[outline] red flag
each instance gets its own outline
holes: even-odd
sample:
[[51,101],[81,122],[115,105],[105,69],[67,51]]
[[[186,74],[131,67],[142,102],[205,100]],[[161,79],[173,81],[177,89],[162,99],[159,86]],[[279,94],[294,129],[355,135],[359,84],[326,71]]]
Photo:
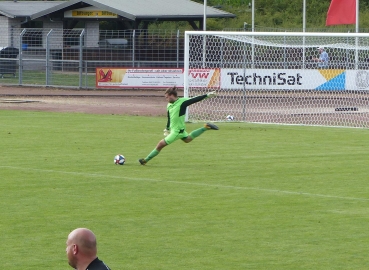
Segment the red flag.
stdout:
[[326,25],[327,26],[332,25],[351,24],[355,24],[356,22],[356,0],[332,0],[327,14]]

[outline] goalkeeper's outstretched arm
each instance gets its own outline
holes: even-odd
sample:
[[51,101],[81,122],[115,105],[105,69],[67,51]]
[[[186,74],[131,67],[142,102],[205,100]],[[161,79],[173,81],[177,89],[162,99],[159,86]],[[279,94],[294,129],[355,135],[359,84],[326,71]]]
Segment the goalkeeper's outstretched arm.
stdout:
[[180,115],[181,115],[185,114],[186,110],[187,107],[197,102],[201,101],[205,99],[214,97],[216,96],[216,92],[214,91],[212,92],[210,92],[204,95],[194,97],[189,99],[182,103],[180,110]]

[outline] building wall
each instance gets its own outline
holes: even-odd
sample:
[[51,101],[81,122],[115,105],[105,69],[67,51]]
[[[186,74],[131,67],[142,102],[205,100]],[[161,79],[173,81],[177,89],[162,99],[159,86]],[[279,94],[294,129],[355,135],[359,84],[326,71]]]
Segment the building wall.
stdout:
[[61,21],[52,21],[44,19],[43,22],[43,30],[44,28],[43,35],[43,39],[42,37],[43,43],[43,47],[46,48],[46,43],[47,37],[51,29],[53,29],[51,33],[53,42],[51,43],[50,44],[50,49],[62,49],[63,47],[63,39],[62,35],[63,29],[63,22]]
[[8,31],[9,35],[8,40],[8,44],[7,46],[19,48],[20,46],[20,36],[22,29],[21,30],[21,25],[22,21],[20,19],[16,19],[8,18],[5,17],[8,22]]
[[4,16],[0,16],[0,30],[2,34],[1,33],[0,44],[0,48],[9,46],[10,30],[9,25],[8,18]]
[[[21,33],[24,29],[22,26],[22,20],[18,19],[9,18],[4,16],[0,16],[0,34],[1,32],[0,40],[0,47],[13,47],[20,48],[20,37]],[[61,33],[57,33],[58,31],[62,32],[63,28],[63,22],[53,22],[45,20],[43,21],[42,42],[42,46],[45,47],[46,41],[46,37],[50,29],[54,29],[55,33],[58,37]],[[57,46],[61,47],[62,43],[62,37],[54,43],[57,48]]]
[[[20,48],[20,35],[23,29],[21,20],[9,18],[5,16],[0,16],[0,48],[7,47],[13,47]],[[42,47],[46,49],[46,40],[50,30],[53,29],[51,34],[53,37],[53,41],[50,45],[50,49],[62,49],[64,44],[63,43],[63,21],[52,21],[45,19],[43,20],[42,41]],[[87,21],[85,24],[85,46],[90,47],[98,47],[99,35],[99,21]]]
[[0,16],[0,31],[1,35],[0,40],[0,47],[19,47],[19,36],[21,32],[20,29],[21,25],[21,21],[18,19],[12,19],[5,16]]
[[19,20],[12,19],[8,19],[8,18],[4,16],[0,16],[0,31],[1,35],[0,40],[0,47],[18,46],[19,44],[19,30],[16,29],[19,28],[20,23]]
[[87,21],[85,24],[86,38],[85,39],[85,46],[88,47],[98,47],[99,35],[99,22],[97,21]]

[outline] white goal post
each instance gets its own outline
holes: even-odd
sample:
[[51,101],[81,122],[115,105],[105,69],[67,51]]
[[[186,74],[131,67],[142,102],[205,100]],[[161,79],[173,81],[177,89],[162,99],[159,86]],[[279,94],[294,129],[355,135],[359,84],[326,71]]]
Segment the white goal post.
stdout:
[[187,121],[193,122],[202,121],[227,121],[227,115],[233,115],[234,121],[247,122],[349,127],[369,128],[369,33],[320,33],[286,32],[229,32],[207,31],[186,31],[185,36],[184,85],[184,96],[191,97],[204,94],[211,91],[217,91],[218,97],[191,105],[187,114]]

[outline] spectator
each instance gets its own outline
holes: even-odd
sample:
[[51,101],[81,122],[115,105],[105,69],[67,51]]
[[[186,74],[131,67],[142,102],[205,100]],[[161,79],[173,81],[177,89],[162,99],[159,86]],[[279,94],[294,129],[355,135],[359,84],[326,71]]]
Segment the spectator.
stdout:
[[77,270],[111,270],[108,266],[104,264],[104,262],[98,259],[97,254],[97,247],[96,238],[94,234],[91,230],[84,228],[77,228],[70,233],[67,240],[66,245],[67,245],[66,250],[69,265]]
[[328,64],[329,58],[328,54],[325,50],[324,47],[319,47],[317,48],[320,54],[319,58],[313,58],[314,61],[318,62],[318,67],[323,69],[328,68]]

